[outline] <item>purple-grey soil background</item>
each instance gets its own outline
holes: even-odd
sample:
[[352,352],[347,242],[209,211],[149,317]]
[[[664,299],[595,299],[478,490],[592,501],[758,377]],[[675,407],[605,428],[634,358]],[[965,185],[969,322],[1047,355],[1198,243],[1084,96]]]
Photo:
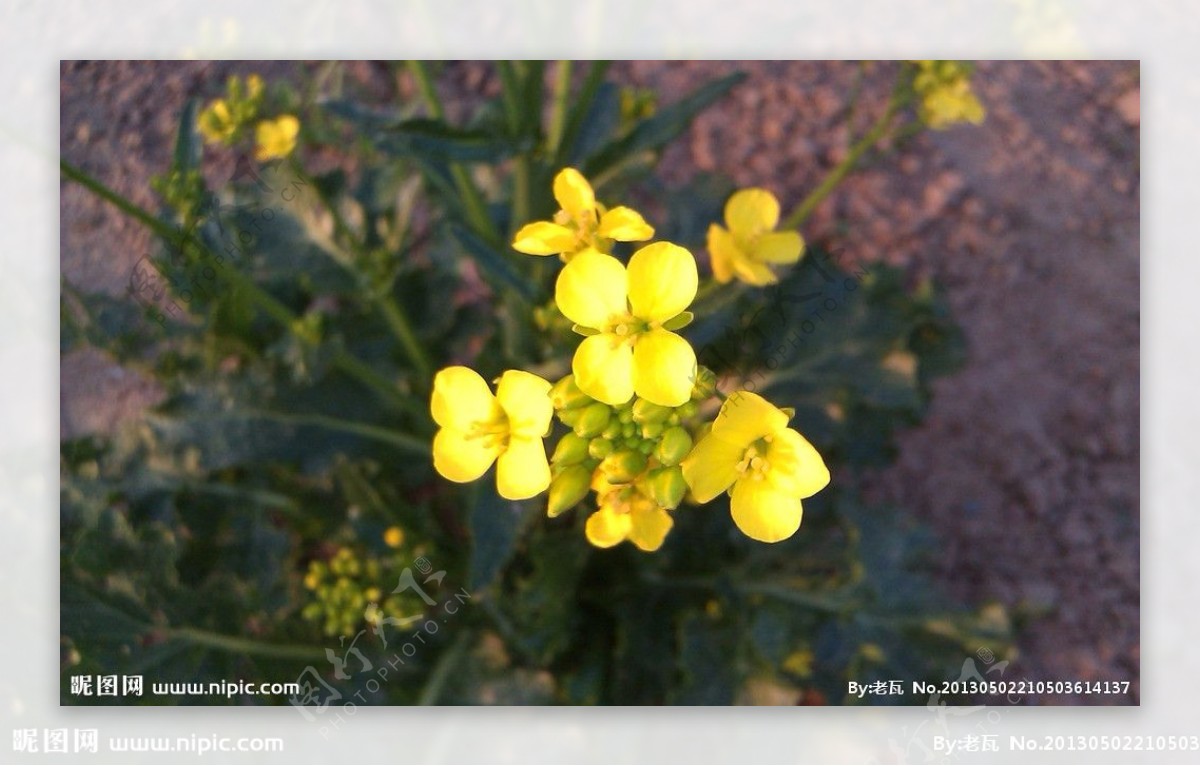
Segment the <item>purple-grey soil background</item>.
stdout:
[[[966,600],[1024,604],[1038,614],[1020,634],[1019,653],[1005,679],[1130,680],[1130,698],[1059,697],[1069,703],[1136,702],[1139,697],[1139,300],[1140,90],[1138,62],[980,62],[973,81],[989,113],[983,125],[929,133],[873,156],[817,210],[802,231],[809,242],[835,244],[853,260],[885,260],[940,280],[970,343],[970,362],[961,372],[937,382],[927,420],[900,436],[900,460],[869,478],[868,497],[909,507],[941,540],[937,577],[948,591]],[[701,171],[721,171],[741,185],[770,187],[788,208],[800,200],[847,151],[846,100],[860,66],[850,62],[622,62],[609,75],[621,83],[652,88],[666,104],[711,77],[739,69],[750,76],[735,92],[704,114],[667,152],[659,173],[674,185]],[[176,122],[186,98],[218,96],[228,74],[258,71],[268,78],[297,76],[310,65],[288,63],[64,62],[61,72],[61,155],[143,205],[154,203],[147,181],[168,165]],[[61,186],[61,266],[64,279],[84,289],[121,294],[133,265],[151,246],[148,233],[76,185]],[[110,430],[156,400],[153,385],[85,351],[62,359],[61,430],[63,437]],[[449,66],[438,83],[454,117],[499,87],[483,65],[462,63]],[[348,63],[346,75],[381,101],[412,96],[412,84],[373,62]],[[893,70],[881,64],[867,68],[856,124],[861,132],[882,106]]]

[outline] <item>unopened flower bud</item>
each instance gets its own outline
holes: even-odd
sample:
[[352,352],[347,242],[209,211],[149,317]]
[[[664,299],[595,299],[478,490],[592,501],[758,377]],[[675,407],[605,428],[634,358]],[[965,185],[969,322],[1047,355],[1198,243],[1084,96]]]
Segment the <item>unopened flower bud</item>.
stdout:
[[700,366],[697,370],[692,392],[691,399],[695,401],[704,401],[710,397],[715,393],[717,380],[714,372],[706,367]]
[[665,424],[661,422],[649,422],[641,425],[641,436],[645,439],[657,439],[663,432],[665,428]]
[[581,408],[590,403],[592,399],[582,392],[576,384],[574,375],[567,375],[556,383],[551,389],[550,395],[553,406],[556,410],[569,410]]
[[619,483],[632,481],[636,477],[645,469],[647,462],[647,457],[639,452],[628,449],[623,449],[608,456],[601,464],[601,469],[610,481]]
[[698,410],[698,404],[694,401],[688,401],[676,408],[675,412],[679,417],[681,421],[694,417]]
[[654,452],[655,458],[662,464],[666,466],[675,466],[689,453],[693,445],[691,437],[685,429],[679,426],[674,426],[664,432]]
[[588,456],[589,440],[571,432],[564,435],[557,444],[552,459],[553,464],[564,466],[573,465],[581,462]]
[[588,452],[589,456],[597,460],[601,460],[607,457],[613,452],[614,446],[611,440],[601,438],[593,438],[588,445]]
[[594,402],[583,409],[583,413],[573,427],[576,434],[585,437],[593,437],[602,433],[609,423],[611,412],[611,408],[601,402]]
[[647,400],[639,398],[635,400],[632,411],[633,415],[633,420],[639,423],[656,422],[660,422],[666,419],[671,413],[671,408],[656,404]]
[[611,419],[601,435],[605,438],[612,440],[619,438],[623,435],[623,425],[616,419]]
[[687,492],[688,488],[683,476],[682,469],[678,466],[656,469],[651,473],[649,483],[650,493],[655,502],[661,507],[668,510],[673,510],[678,506]]
[[581,501],[588,492],[591,481],[591,474],[583,465],[574,465],[565,469],[551,482],[548,492],[547,515],[552,518],[573,507]]

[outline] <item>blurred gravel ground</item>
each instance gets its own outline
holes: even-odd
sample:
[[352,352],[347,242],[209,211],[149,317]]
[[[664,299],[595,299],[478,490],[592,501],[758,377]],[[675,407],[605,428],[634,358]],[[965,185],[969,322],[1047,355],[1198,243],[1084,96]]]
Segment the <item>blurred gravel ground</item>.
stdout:
[[[974,79],[989,116],[983,125],[921,135],[874,155],[816,212],[803,231],[809,242],[835,243],[853,260],[885,259],[941,281],[970,340],[971,362],[960,374],[940,382],[927,421],[902,436],[898,464],[869,478],[868,497],[909,507],[934,528],[942,542],[939,573],[947,589],[964,598],[1024,604],[1041,613],[1022,633],[1019,656],[1005,678],[1133,681],[1132,701],[1139,699],[1139,72],[1137,62],[984,62]],[[720,171],[743,185],[767,186],[781,196],[785,209],[798,202],[847,151],[846,95],[858,80],[863,94],[854,116],[860,132],[878,112],[891,81],[891,66],[832,62],[625,62],[612,69],[618,81],[656,90],[667,103],[708,78],[740,68],[750,79],[702,117],[666,155],[661,176],[674,185],[701,171]],[[152,204],[147,182],[169,162],[176,116],[187,96],[215,96],[230,72],[260,71],[269,78],[297,74],[299,65],[105,62],[62,65],[60,132],[63,155],[142,204]],[[130,270],[151,244],[145,233],[76,186],[63,185],[60,258],[65,279],[87,289],[122,293]],[[154,400],[153,387],[92,353],[62,359],[62,434],[107,430]],[[467,109],[474,95],[497,87],[480,65],[450,66],[440,81],[453,116]],[[410,83],[394,83],[377,64],[350,64],[348,75],[381,99],[412,91]],[[1055,700],[1096,705],[1117,699],[1064,697]]]

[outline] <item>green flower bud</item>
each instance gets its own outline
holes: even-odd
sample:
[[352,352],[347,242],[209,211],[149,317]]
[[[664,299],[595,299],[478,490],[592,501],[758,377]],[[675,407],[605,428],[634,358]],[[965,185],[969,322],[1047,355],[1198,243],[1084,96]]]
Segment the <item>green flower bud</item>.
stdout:
[[654,422],[660,422],[666,419],[671,413],[671,408],[659,405],[649,401],[640,398],[635,400],[632,412],[633,416],[633,420],[639,423]]
[[611,441],[603,438],[595,438],[590,441],[588,445],[588,455],[593,458],[598,460],[602,460],[610,455],[614,451],[614,446]]
[[638,449],[642,454],[649,455],[653,452],[656,445],[655,441],[642,441],[639,445]]
[[610,421],[604,430],[601,435],[605,438],[611,440],[617,439],[623,435],[623,425],[616,419],[610,419]]
[[692,400],[697,401],[702,401],[708,399],[715,393],[717,381],[715,373],[706,367],[698,366],[691,396]]
[[588,492],[591,482],[591,473],[584,467],[580,465],[575,465],[567,468],[551,482],[548,493],[547,515],[552,518],[573,507],[581,501]]
[[552,388],[550,394],[553,406],[557,410],[569,410],[581,408],[594,401],[580,390],[576,383],[573,375],[568,375],[556,383]]
[[584,437],[593,437],[602,433],[609,423],[611,412],[611,408],[601,402],[595,402],[585,408],[582,415],[574,426],[575,433]]
[[601,469],[609,480],[613,482],[627,482],[631,481],[645,470],[647,463],[647,457],[639,452],[628,449],[623,449],[610,455],[601,463]]
[[623,424],[633,422],[633,414],[632,409],[628,406],[623,406],[618,412],[618,421]]
[[589,440],[571,432],[564,435],[557,444],[551,461],[557,465],[564,466],[573,465],[581,462],[588,456]]
[[666,466],[674,466],[684,459],[692,448],[693,444],[691,437],[685,429],[679,426],[674,426],[664,432],[654,452],[655,458],[662,464]]
[[641,436],[645,439],[657,439],[663,432],[665,428],[665,424],[661,422],[649,422],[641,426]]
[[676,412],[681,420],[686,420],[695,416],[698,411],[698,404],[694,401],[688,401],[676,408]]
[[621,439],[621,443],[624,447],[637,450],[642,444],[642,440],[636,436],[629,436]]
[[683,476],[682,468],[678,466],[661,468],[651,472],[649,484],[651,496],[660,507],[669,510],[675,509],[682,500],[686,493],[688,488]]
[[575,409],[570,409],[558,410],[556,414],[560,422],[572,428],[577,424],[582,417],[586,409],[580,408]]

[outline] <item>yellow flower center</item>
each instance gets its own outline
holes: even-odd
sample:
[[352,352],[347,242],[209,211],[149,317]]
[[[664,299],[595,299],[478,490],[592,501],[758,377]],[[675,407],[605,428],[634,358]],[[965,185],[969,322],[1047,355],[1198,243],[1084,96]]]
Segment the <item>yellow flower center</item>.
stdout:
[[769,445],[773,438],[769,435],[758,440],[748,447],[735,467],[739,475],[739,480],[743,478],[749,478],[753,480],[763,480],[771,470],[771,465],[767,457]]
[[470,440],[481,440],[484,447],[491,449],[498,448],[502,450],[507,448],[510,437],[510,428],[507,414],[502,413],[494,419],[489,421],[473,421],[466,437]]

